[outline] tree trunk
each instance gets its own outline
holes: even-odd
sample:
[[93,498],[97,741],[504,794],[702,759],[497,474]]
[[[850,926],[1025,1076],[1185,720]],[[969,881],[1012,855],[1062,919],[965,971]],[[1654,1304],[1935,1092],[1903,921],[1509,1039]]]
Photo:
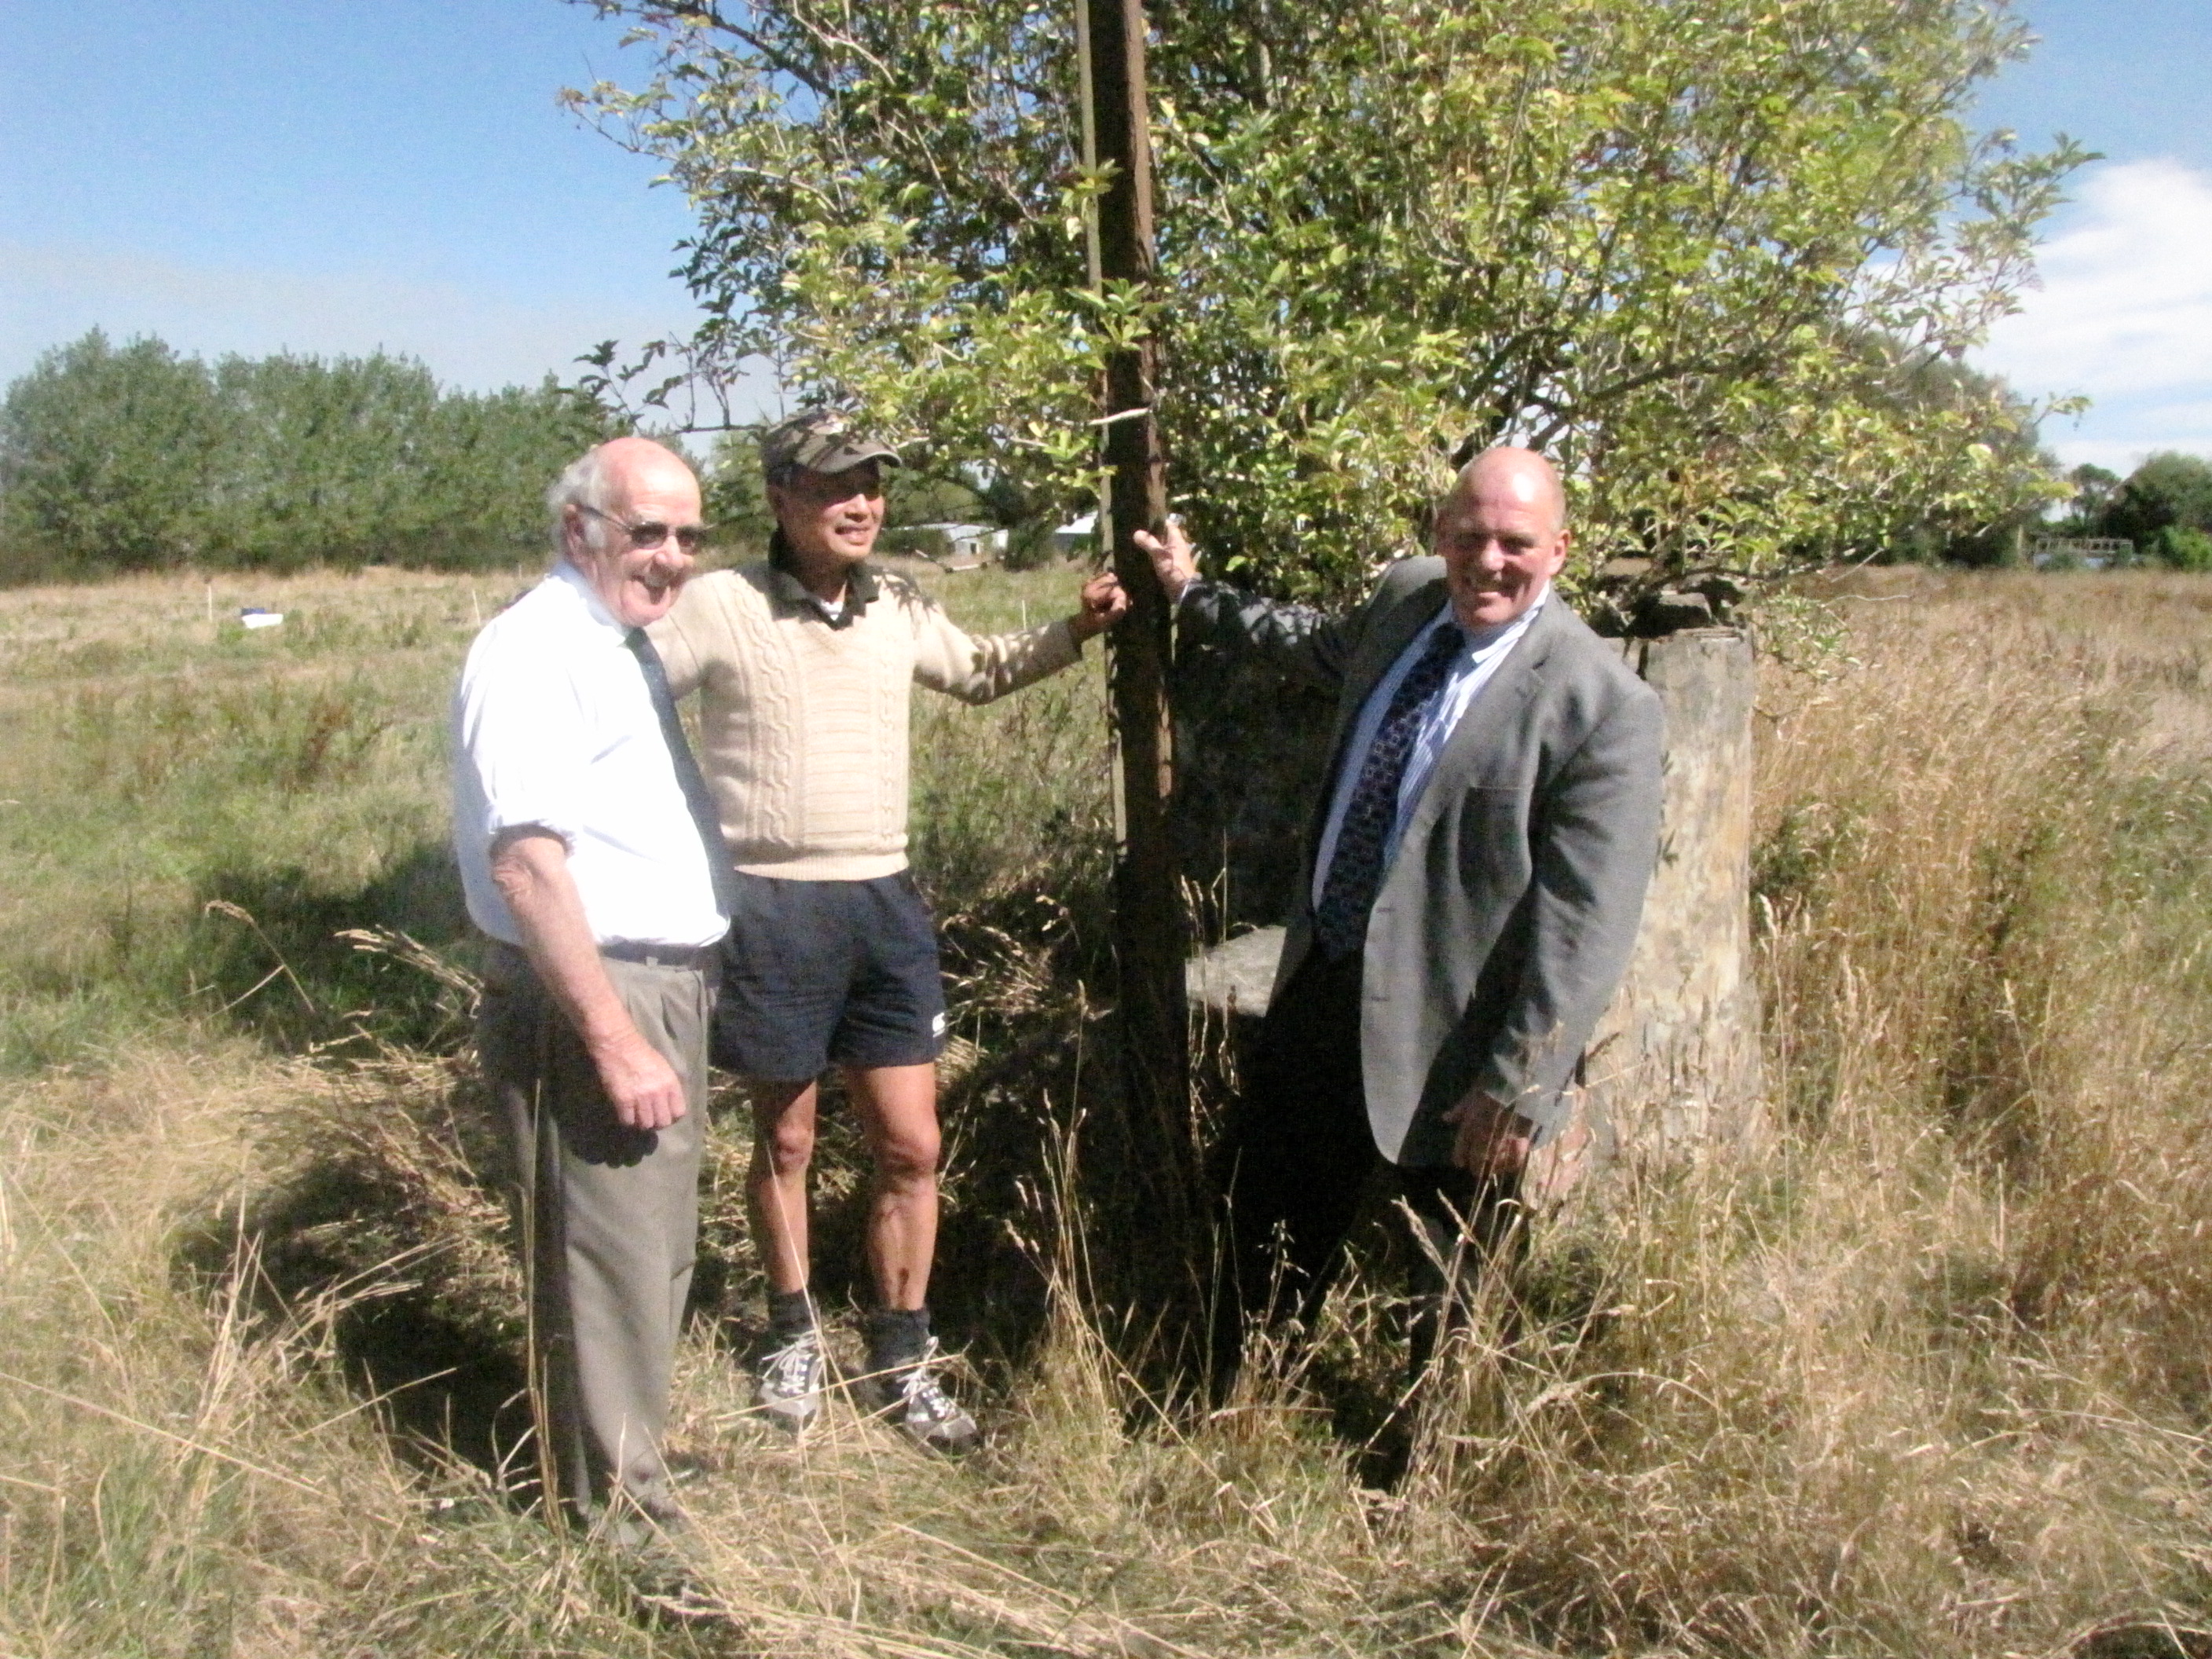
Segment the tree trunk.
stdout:
[[[1156,347],[1150,337],[1109,360],[1105,378],[1103,457],[1111,477],[1100,531],[1109,538],[1114,567],[1132,601],[1131,611],[1112,636],[1109,661],[1117,754],[1118,855],[1115,884],[1120,1021],[1130,1125],[1158,1159],[1162,1189],[1179,1191],[1188,1154],[1186,1025],[1181,978],[1186,940],[1177,867],[1170,841],[1168,808],[1174,774],[1165,689],[1171,617],[1134,532],[1164,527],[1165,508],[1163,462],[1152,407]],[[1115,168],[1112,185],[1098,204],[1099,265],[1103,279],[1151,286],[1156,273],[1145,68],[1146,30],[1140,0],[1089,0],[1085,17],[1091,120],[1100,161]]]

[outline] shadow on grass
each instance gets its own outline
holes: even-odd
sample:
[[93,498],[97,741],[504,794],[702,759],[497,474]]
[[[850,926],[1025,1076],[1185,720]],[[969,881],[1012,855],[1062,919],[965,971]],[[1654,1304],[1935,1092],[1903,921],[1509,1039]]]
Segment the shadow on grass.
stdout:
[[242,1218],[235,1211],[209,1217],[179,1241],[178,1267],[205,1292],[219,1297],[239,1274],[247,1278],[246,1301],[264,1334],[303,1328],[328,1347],[347,1391],[366,1404],[404,1462],[434,1477],[450,1474],[455,1462],[471,1467],[510,1502],[526,1509],[538,1498],[520,1343],[487,1310],[459,1305],[437,1274],[410,1275],[402,1262],[367,1280],[359,1260],[392,1231],[388,1218],[374,1208],[383,1194],[352,1170],[316,1169],[252,1202]]
[[[530,1510],[541,1499],[524,1359],[523,1292],[501,1195],[508,1158],[503,1135],[470,1059],[389,1051],[370,1060],[331,1061],[315,1069],[319,1083],[268,1120],[260,1146],[274,1171],[243,1198],[210,1207],[179,1233],[173,1256],[179,1273],[204,1299],[221,1305],[237,1297],[262,1337],[293,1335],[329,1357],[337,1382],[369,1412],[403,1461],[437,1480],[465,1465],[510,1506]],[[730,1241],[703,1236],[687,1317],[717,1319],[737,1269]]]
[[334,890],[300,866],[220,868],[199,882],[195,893],[191,970],[235,1019],[281,1049],[301,1052],[351,1042],[450,1053],[469,1039],[467,996],[419,968],[343,936],[364,929],[406,935],[438,955],[472,968],[474,951],[457,870],[443,842],[422,842],[391,863],[375,879],[349,890]]
[[498,1185],[505,1156],[472,1065],[454,1058],[388,1051],[375,1058],[318,1067],[315,1081],[263,1120],[256,1138],[270,1173],[258,1188],[209,1208],[179,1235],[174,1257],[179,1274],[216,1301],[238,1297],[262,1334],[294,1334],[330,1356],[346,1390],[368,1403],[404,1460],[433,1474],[470,1464],[513,1501],[526,1504],[537,1496],[524,1366],[519,1277],[512,1265]]

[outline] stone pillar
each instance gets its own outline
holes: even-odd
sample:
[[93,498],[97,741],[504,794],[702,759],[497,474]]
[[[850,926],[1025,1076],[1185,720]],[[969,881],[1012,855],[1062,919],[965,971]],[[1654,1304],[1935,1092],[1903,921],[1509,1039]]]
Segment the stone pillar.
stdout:
[[1677,1158],[1714,1139],[1740,1137],[1754,1126],[1760,1087],[1759,1010],[1749,940],[1749,861],[1752,832],[1753,658],[1749,641],[1738,629],[1704,628],[1620,643],[1629,665],[1660,694],[1667,720],[1660,854],[1628,974],[1585,1053],[1584,1078],[1593,1113],[1632,1164]]
[[[1660,694],[1667,718],[1660,855],[1630,967],[1585,1055],[1585,1118],[1601,1130],[1584,1152],[1565,1160],[1551,1181],[1555,1191],[1572,1185],[1589,1155],[1604,1161],[1613,1148],[1632,1165],[1680,1158],[1712,1139],[1746,1134],[1759,1121],[1759,1009],[1750,957],[1748,880],[1752,824],[1753,653],[1740,629],[1704,626],[1650,639],[1618,641],[1624,659]],[[1283,931],[1270,927],[1238,937],[1193,961],[1185,976],[1190,1002],[1245,1037],[1263,1011]],[[1319,710],[1289,722],[1279,705],[1257,743],[1310,756],[1327,743],[1327,726],[1311,729]],[[1294,812],[1272,791],[1223,817],[1279,836]]]

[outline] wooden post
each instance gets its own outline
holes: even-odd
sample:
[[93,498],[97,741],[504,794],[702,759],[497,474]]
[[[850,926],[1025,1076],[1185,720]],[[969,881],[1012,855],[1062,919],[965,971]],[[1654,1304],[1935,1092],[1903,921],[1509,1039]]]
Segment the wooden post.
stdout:
[[[1137,529],[1161,530],[1166,517],[1163,462],[1152,405],[1157,348],[1149,337],[1109,359],[1105,377],[1103,458],[1110,477],[1099,530],[1109,541],[1114,568],[1132,599],[1132,611],[1110,638],[1110,674],[1116,743],[1120,842],[1115,875],[1115,934],[1121,1029],[1133,1118],[1167,1134],[1152,1150],[1180,1164],[1187,1113],[1187,1024],[1182,981],[1185,929],[1168,815],[1173,762],[1166,690],[1171,617],[1146,556],[1133,539]],[[1097,204],[1099,273],[1103,280],[1150,287],[1157,275],[1145,66],[1146,27],[1141,0],[1086,0],[1079,16],[1085,47],[1087,137],[1095,134],[1097,161],[1115,167],[1112,183]]]
[[[1099,163],[1097,130],[1097,100],[1095,90],[1096,73],[1092,54],[1091,0],[1075,0],[1081,147],[1081,160],[1085,169],[1095,172]],[[1087,283],[1094,294],[1101,289],[1103,276],[1098,205],[1094,200],[1086,204],[1085,222]],[[1105,534],[1103,517],[1098,520],[1101,536]],[[1099,504],[1102,514],[1107,507],[1103,494]],[[1118,4],[1120,0],[1105,0],[1108,4]]]

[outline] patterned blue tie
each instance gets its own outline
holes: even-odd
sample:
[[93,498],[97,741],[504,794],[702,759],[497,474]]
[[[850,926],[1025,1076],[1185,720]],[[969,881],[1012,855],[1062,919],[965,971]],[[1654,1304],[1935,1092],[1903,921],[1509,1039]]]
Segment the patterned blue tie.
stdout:
[[1467,641],[1460,629],[1449,621],[1435,629],[1425,652],[1401,682],[1374,736],[1342,821],[1315,919],[1315,937],[1328,959],[1341,960],[1363,945],[1370,912],[1384,874],[1386,848],[1396,820],[1400,788],[1424,720]]

